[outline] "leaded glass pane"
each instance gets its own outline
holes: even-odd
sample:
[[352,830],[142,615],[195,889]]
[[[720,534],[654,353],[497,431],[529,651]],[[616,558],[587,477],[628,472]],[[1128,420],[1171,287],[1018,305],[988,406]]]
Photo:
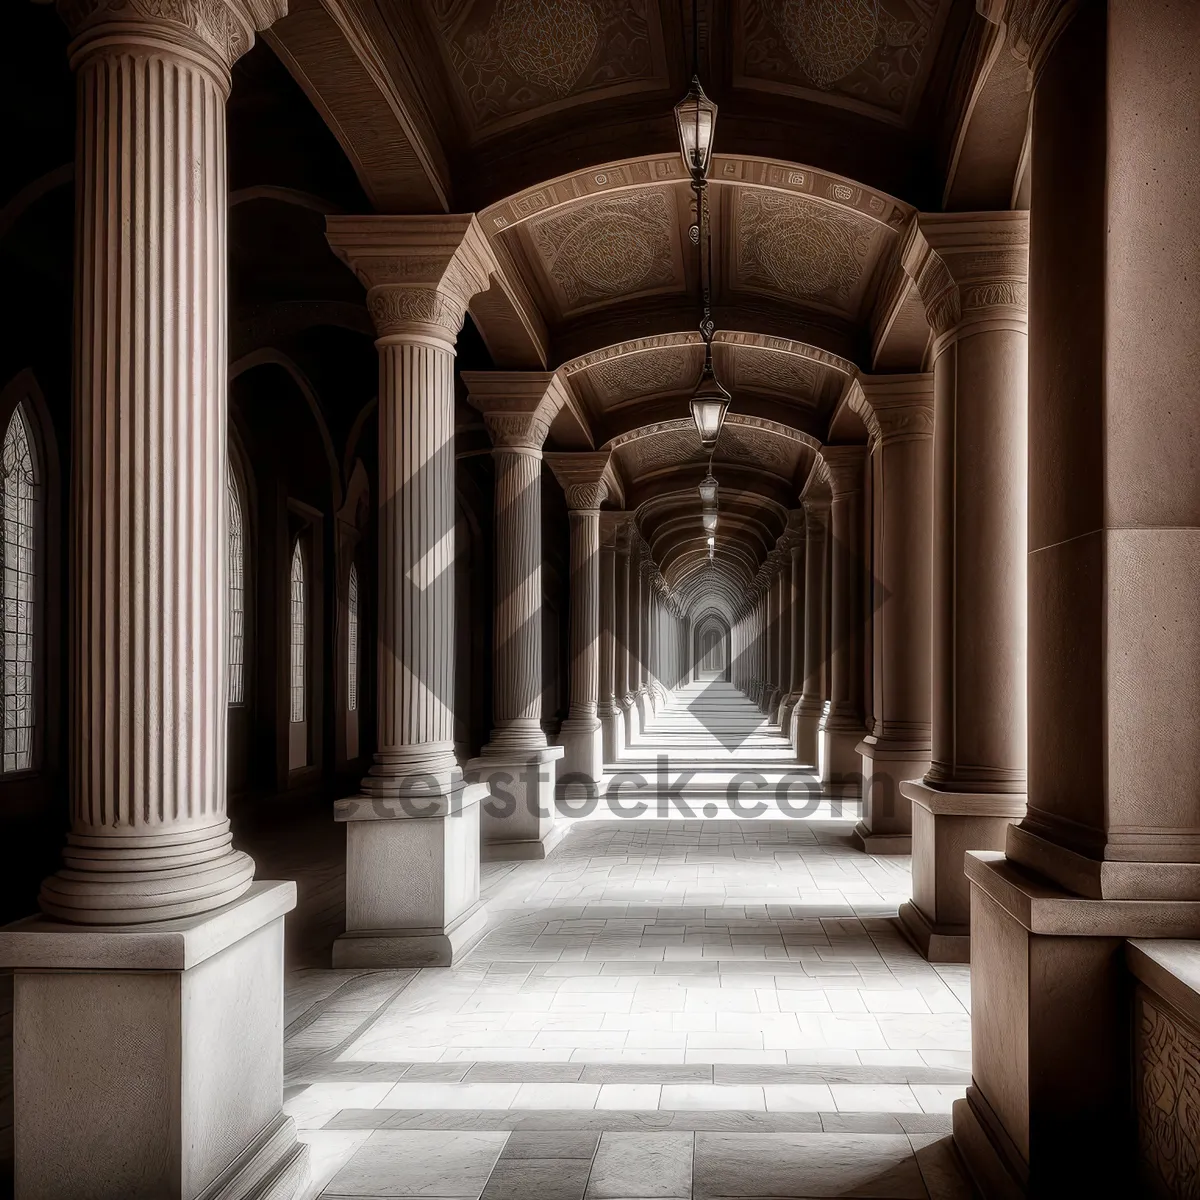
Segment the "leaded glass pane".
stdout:
[[39,491],[32,451],[32,442],[23,407],[18,404],[8,424],[0,457],[0,774],[32,769],[35,720],[35,616]]

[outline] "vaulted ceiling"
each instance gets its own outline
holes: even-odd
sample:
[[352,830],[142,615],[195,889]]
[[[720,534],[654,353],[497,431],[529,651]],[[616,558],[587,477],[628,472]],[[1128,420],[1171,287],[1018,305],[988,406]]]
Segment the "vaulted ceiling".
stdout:
[[[669,583],[690,588],[708,572],[694,489],[708,464],[688,419],[687,401],[700,372],[699,261],[692,194],[677,144],[672,110],[693,72],[691,0],[290,0],[289,15],[265,35],[341,144],[369,203],[382,213],[474,212],[503,270],[504,283],[472,304],[472,317],[498,366],[560,371],[569,397],[550,433],[554,449],[611,449],[626,500]],[[900,250],[916,211],[950,206],[1005,207],[1017,202],[1027,106],[1018,52],[1003,55],[1005,0],[698,0],[695,9],[699,77],[720,107],[709,191],[715,368],[735,400],[712,466],[722,485],[719,574],[734,591],[747,585],[794,510],[823,443],[861,433],[835,414],[857,372],[922,370],[931,338],[919,300],[900,265]]]

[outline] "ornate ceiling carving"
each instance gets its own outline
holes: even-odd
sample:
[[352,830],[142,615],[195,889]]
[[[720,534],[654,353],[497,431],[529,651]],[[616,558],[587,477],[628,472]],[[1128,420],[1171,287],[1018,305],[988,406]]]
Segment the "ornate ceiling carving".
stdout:
[[578,101],[664,87],[667,79],[657,4],[652,0],[426,0],[463,109],[476,137]]
[[630,355],[600,363],[589,371],[587,377],[597,393],[602,405],[607,406],[637,396],[668,393],[686,389],[695,383],[701,366],[699,349],[688,345]]
[[738,0],[737,37],[734,52],[734,82],[743,87],[793,94],[856,110],[898,124],[908,124],[919,101],[950,0]]
[[757,347],[743,347],[738,349],[734,358],[733,380],[735,387],[757,389],[779,393],[796,402],[814,404],[817,400],[819,369],[813,361],[799,356]]
[[530,239],[541,264],[561,295],[564,311],[571,311],[616,298],[626,299],[680,286],[682,273],[678,250],[677,222],[671,197],[663,188],[655,188],[605,197],[529,222]]
[[869,261],[874,227],[869,221],[806,198],[762,190],[741,189],[737,195],[734,254],[736,278],[740,287],[780,294],[799,300],[819,301],[837,311],[853,313]]

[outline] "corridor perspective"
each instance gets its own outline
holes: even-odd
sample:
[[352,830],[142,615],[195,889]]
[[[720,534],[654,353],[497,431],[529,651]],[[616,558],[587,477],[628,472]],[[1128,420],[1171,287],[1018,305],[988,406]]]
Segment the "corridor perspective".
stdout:
[[0,265],[6,285],[0,375],[0,1194],[23,1200],[994,1200],[1200,1196],[1200,217],[1196,203],[1200,4],[1191,0],[10,0],[0,43]]
[[[472,954],[448,970],[358,973],[302,970],[288,994],[286,1105],[310,1150],[314,1187],[328,1196],[639,1197],[791,1196],[971,1197],[948,1141],[950,1107],[970,1082],[968,968],[926,963],[888,920],[910,892],[907,858],[864,856],[848,840],[859,802],[850,800],[840,821],[817,814],[786,818],[774,808],[751,820],[695,819],[722,794],[700,772],[673,800],[670,821],[649,810],[622,820],[589,813],[549,860],[485,865],[482,883],[493,923]],[[725,770],[736,758],[720,741],[736,735],[766,779],[796,765],[783,736],[727,683],[688,685],[646,729],[634,761],[668,757],[676,779],[687,762]],[[630,779],[642,768],[622,762]]]

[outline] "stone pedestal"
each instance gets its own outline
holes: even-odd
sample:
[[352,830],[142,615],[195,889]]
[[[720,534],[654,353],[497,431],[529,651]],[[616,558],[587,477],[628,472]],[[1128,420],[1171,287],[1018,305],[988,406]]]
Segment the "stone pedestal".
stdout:
[[789,737],[799,763],[815,768],[818,764],[819,727],[824,708],[824,683],[826,591],[826,553],[830,502],[826,496],[814,495],[805,498],[803,504],[806,519],[805,566],[804,675],[802,694],[792,712]]
[[[546,745],[538,749],[506,752],[500,747],[488,747],[484,754],[469,761],[467,767],[470,780],[484,786],[479,825],[483,842],[481,856],[485,861],[544,859],[549,856],[569,830],[569,826],[556,820],[556,780],[562,776],[563,747]],[[567,798],[578,803],[577,789],[569,792]]]
[[870,435],[869,459],[872,478],[874,568],[872,581],[873,730],[858,746],[863,772],[863,818],[854,830],[857,842],[870,853],[911,853],[913,806],[900,785],[923,776],[931,764],[931,606],[933,379],[927,375],[861,377],[850,394],[848,405],[862,416]]
[[391,968],[449,966],[467,952],[483,933],[487,917],[479,896],[480,804],[488,795],[485,785],[460,783],[447,791],[433,780],[425,791],[415,781],[410,793],[392,799],[357,797],[336,801],[334,818],[347,824],[346,931],[333,943],[334,968]]
[[307,1147],[297,1142],[294,1124],[283,1112],[283,920],[295,904],[295,884],[259,881],[232,903],[202,915],[118,927],[84,928],[33,917],[0,930],[0,960],[14,970],[13,1050],[15,1193],[21,1200],[55,1200],[84,1196],[107,1200],[282,1200],[301,1194],[308,1180]]
[[913,815],[912,802],[905,793],[905,781],[920,777],[929,766],[928,748],[919,744],[906,744],[897,740],[882,740],[873,735],[869,735],[855,746],[860,761],[862,774],[863,818],[856,824],[853,835],[860,848],[871,854],[910,854],[913,850]]
[[913,898],[899,909],[899,918],[905,931],[927,959],[937,962],[969,962],[971,958],[970,935],[970,886],[963,871],[964,855],[980,843],[1003,842],[1010,824],[1024,814],[1025,796],[960,794],[933,789],[915,779],[900,783],[900,792],[911,804],[913,835]]
[[[1020,817],[1026,788],[1026,559],[1028,426],[1027,337],[1028,217],[1020,212],[921,215],[904,252],[904,266],[914,280],[934,332],[934,462],[932,720],[931,765],[923,780],[926,788],[953,796],[948,811],[936,804],[925,807],[920,826],[937,841],[979,850],[1003,848],[1003,813]],[[914,896],[964,896],[962,881],[917,879],[923,870],[962,870],[957,857],[914,842]],[[940,910],[955,914],[952,923],[940,924],[938,914],[922,909],[923,922],[932,932],[929,949],[952,946],[963,936],[965,914],[954,903]],[[954,824],[945,838],[935,830],[944,819]]]
[[1123,943],[1129,937],[1194,938],[1200,935],[1200,901],[1086,901],[1028,873],[995,852],[968,853],[965,870],[971,886],[972,1008],[972,1087],[954,1107],[954,1138],[985,1195],[1001,1197],[1135,1195],[1130,1128],[1130,1012]]
[[[377,749],[359,795],[337,803],[334,819],[351,822],[347,844],[347,932],[334,947],[335,964],[381,967],[448,962],[464,940],[446,942],[448,925],[463,912],[461,893],[478,892],[478,847],[462,841],[462,831],[478,817],[458,817],[443,836],[445,855],[432,831],[446,822],[413,814],[471,810],[453,744],[454,619],[454,347],[470,298],[486,287],[495,262],[473,216],[328,217],[327,236],[332,249],[368,287],[367,302],[379,336],[379,547]],[[406,900],[395,896],[401,888],[423,907],[415,926]],[[453,873],[444,868],[447,853],[457,865]]]

